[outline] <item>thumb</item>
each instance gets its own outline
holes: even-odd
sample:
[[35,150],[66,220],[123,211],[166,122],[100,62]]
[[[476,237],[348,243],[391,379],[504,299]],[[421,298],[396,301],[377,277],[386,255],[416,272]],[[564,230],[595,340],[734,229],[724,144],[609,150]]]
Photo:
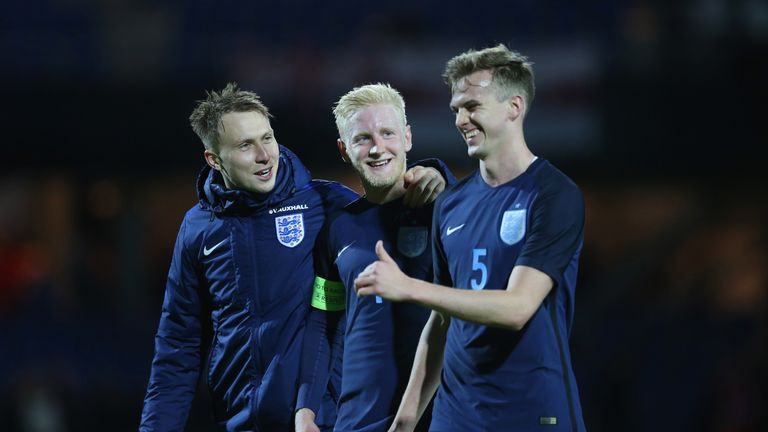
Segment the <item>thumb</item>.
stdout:
[[387,252],[383,246],[383,242],[380,240],[376,242],[375,250],[378,257],[381,261],[386,262],[394,263],[394,261]]
[[413,183],[415,175],[414,174],[412,170],[405,172],[403,179],[404,180],[404,184],[406,187],[412,183]]

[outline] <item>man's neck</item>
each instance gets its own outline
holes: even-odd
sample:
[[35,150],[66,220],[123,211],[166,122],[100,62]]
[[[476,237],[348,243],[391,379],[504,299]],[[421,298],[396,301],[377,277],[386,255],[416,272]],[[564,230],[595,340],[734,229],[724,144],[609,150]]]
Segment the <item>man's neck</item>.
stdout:
[[365,197],[368,201],[377,204],[384,204],[399,198],[405,195],[406,191],[403,178],[402,177],[391,186],[378,188],[364,183],[363,186],[366,194]]
[[517,177],[527,170],[536,157],[528,148],[525,142],[522,141],[503,148],[496,154],[487,156],[479,162],[480,172],[483,179],[490,186],[495,187],[508,182]]

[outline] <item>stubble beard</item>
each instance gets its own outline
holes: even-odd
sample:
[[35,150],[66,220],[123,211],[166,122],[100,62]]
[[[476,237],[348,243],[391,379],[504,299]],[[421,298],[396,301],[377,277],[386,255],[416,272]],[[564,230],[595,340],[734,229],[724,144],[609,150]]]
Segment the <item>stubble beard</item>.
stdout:
[[365,164],[361,167],[362,171],[358,170],[358,173],[361,174],[361,180],[366,188],[379,190],[392,188],[405,172],[405,158],[401,159],[393,160],[391,164],[400,164],[390,174],[383,176],[376,175],[367,170],[371,168]]

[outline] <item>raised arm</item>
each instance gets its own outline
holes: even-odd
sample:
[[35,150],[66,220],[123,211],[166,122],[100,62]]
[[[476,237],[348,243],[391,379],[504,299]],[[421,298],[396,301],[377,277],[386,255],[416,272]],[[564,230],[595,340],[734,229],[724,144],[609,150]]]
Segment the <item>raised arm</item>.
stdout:
[[[584,215],[583,201],[577,190],[550,187],[542,191],[533,208],[531,228],[521,252],[507,280],[506,286],[479,290],[455,289],[410,278],[403,273],[384,249],[381,242],[377,243],[376,250],[379,260],[366,268],[354,282],[358,295],[378,295],[393,301],[407,301],[417,303],[447,315],[480,324],[516,330],[522,329],[539,307],[553,287],[560,283],[565,269],[580,249],[583,237]],[[439,238],[433,233],[434,241],[439,243]]]
[[526,266],[515,266],[504,290],[466,290],[456,289],[411,278],[404,274],[383,247],[382,242],[377,242],[376,249],[379,260],[366,268],[354,282],[358,295],[378,295],[393,301],[406,301],[417,303],[446,315],[481,324],[517,330],[521,329],[538,308],[553,286],[552,278],[540,271]]

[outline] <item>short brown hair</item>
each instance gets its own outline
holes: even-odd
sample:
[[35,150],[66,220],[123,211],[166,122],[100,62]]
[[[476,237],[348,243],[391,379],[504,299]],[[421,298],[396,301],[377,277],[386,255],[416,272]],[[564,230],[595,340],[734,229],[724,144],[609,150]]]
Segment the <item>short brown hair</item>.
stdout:
[[443,77],[453,90],[458,82],[465,77],[477,71],[488,70],[492,75],[492,82],[495,86],[498,100],[504,100],[515,95],[521,95],[525,100],[527,112],[535,96],[534,76],[532,66],[527,57],[517,52],[509,50],[503,43],[493,47],[484,49],[479,51],[469,50],[451,59],[447,62]]
[[191,126],[203,143],[206,149],[216,148],[218,144],[219,128],[222,116],[232,112],[257,112],[268,118],[272,117],[267,108],[256,93],[239,89],[236,83],[229,83],[220,92],[212,91],[206,91],[206,100],[200,100],[189,118]]

